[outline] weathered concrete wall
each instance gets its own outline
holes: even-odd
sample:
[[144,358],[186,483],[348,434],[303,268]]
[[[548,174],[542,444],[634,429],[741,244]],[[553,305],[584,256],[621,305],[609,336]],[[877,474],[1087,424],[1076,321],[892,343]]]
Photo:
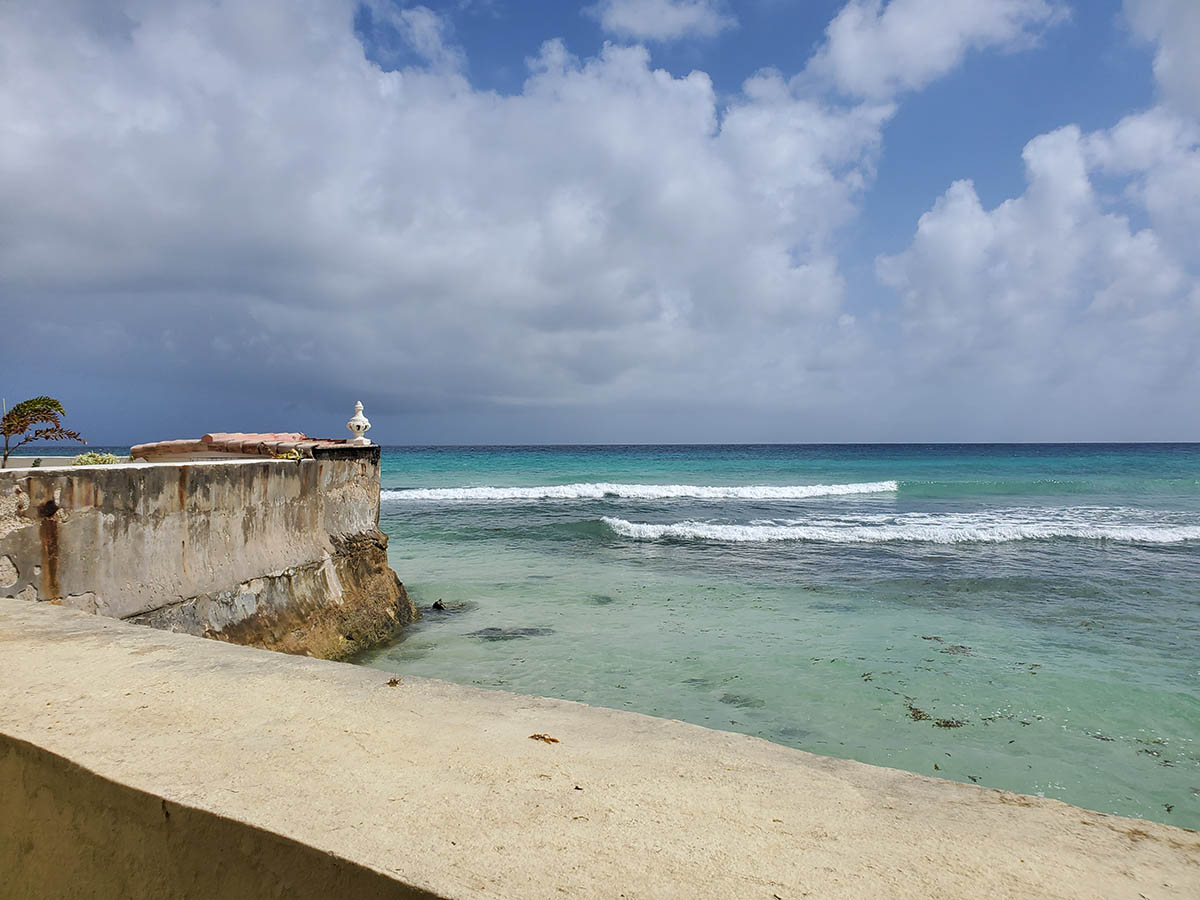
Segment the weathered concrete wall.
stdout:
[[[0,600],[0,897],[293,897],[290,885],[332,877],[317,853],[382,874],[400,897],[421,893],[450,898],[590,898],[654,900],[933,898],[1187,898],[1200,898],[1200,834],[1166,825],[1091,812],[1057,802],[804,753],[746,736],[624,712],[492,691],[191,638],[39,604]],[[297,870],[282,865],[263,833],[278,835]],[[196,882],[191,891],[177,889],[176,864]],[[329,897],[376,896],[367,884],[362,893],[327,891]],[[226,875],[226,867],[248,879],[246,888]]]
[[195,634],[331,658],[345,657],[384,637],[414,616],[412,603],[386,561],[386,537],[377,529],[379,506],[379,448],[371,447],[319,450],[312,460],[250,460],[35,469],[0,472],[0,596],[42,601]]
[[319,849],[209,811],[178,803],[103,777],[63,757],[26,742],[0,735],[0,796],[3,800],[4,822],[0,832],[0,898],[16,900],[87,897],[91,900],[139,900],[237,898],[252,900],[271,897],[325,900],[332,897],[425,900],[433,895],[400,885],[393,879]]

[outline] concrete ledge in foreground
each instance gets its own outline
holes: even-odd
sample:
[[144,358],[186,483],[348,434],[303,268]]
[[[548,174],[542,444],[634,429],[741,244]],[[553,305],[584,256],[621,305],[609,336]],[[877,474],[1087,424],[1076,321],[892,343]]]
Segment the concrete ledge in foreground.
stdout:
[[[1188,830],[1090,812],[1059,803],[807,754],[744,736],[628,713],[403,677],[394,687],[379,670],[295,657],[163,632],[46,605],[0,599],[0,897],[281,897],[624,898],[973,897],[1200,897],[1200,836]],[[529,739],[531,734],[550,734],[558,744]]]

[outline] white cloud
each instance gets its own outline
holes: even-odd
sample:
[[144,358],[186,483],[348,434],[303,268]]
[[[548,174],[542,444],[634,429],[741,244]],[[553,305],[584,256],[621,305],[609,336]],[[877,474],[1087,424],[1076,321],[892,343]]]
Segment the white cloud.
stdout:
[[[464,61],[462,51],[448,42],[445,20],[433,11],[423,6],[398,8],[388,0],[361,0],[371,15],[373,24],[377,28],[381,25],[389,26],[401,36],[408,49],[434,68],[450,70],[460,69]],[[388,62],[397,62],[395,58]]]
[[1098,174],[1117,179],[1123,185],[1122,198],[1147,217],[1156,234],[1178,259],[1199,263],[1195,236],[1200,232],[1200,121],[1179,115],[1169,107],[1160,106],[1125,118],[1110,130],[1098,132],[1088,137],[1086,148],[1090,165]]
[[1040,31],[1066,15],[1057,0],[891,0],[885,6],[882,0],[850,0],[827,28],[826,41],[808,65],[807,78],[828,82],[847,94],[884,100],[903,91],[919,89],[959,65],[968,51],[996,47],[1013,50],[1030,45]]
[[737,26],[737,18],[725,12],[723,0],[601,0],[597,4],[586,9],[587,13],[597,19],[604,30],[620,37],[638,40],[671,41],[689,37],[712,37],[727,29]]
[[1154,69],[1165,103],[1088,135],[1071,125],[1030,140],[1023,153],[1028,183],[1024,194],[985,210],[971,181],[958,181],[921,217],[911,245],[902,253],[877,259],[878,276],[902,296],[900,322],[909,339],[895,364],[919,397],[934,391],[952,398],[962,384],[969,399],[955,413],[969,416],[971,407],[999,423],[1037,421],[1070,437],[1090,428],[1096,437],[1135,436],[1144,428],[1164,437],[1194,435],[1190,416],[1200,384],[1200,254],[1194,237],[1200,228],[1200,72],[1191,49],[1200,39],[1200,7],[1190,0],[1128,0],[1125,7],[1138,34],[1157,43]]
[[[1149,123],[1127,120],[1111,131],[1084,136],[1072,125],[1033,139],[1023,151],[1029,185],[1022,195],[985,210],[971,181],[956,182],[920,220],[911,246],[899,255],[878,259],[879,278],[903,297],[902,321],[910,340],[909,351],[898,364],[915,385],[943,382],[969,383],[980,408],[1009,408],[1008,414],[1026,419],[1044,416],[1047,425],[1067,428],[1113,415],[1124,423],[1135,422],[1150,408],[1186,408],[1200,389],[1195,335],[1200,334],[1200,292],[1194,245],[1175,244],[1156,227],[1135,228],[1117,206],[1147,196],[1134,182],[1122,196],[1106,197],[1096,190],[1097,171],[1133,166],[1150,182],[1158,177],[1153,158],[1182,151],[1163,145],[1152,150],[1139,132]],[[1190,196],[1200,187],[1194,167]]]
[[1051,324],[1063,321],[1069,313],[1123,308],[1142,309],[1177,293],[1183,280],[1181,271],[1165,256],[1152,229],[1133,231],[1126,217],[1102,210],[1089,179],[1083,138],[1076,126],[1070,126],[1032,140],[1023,151],[1029,185],[1023,195],[985,211],[971,181],[956,182],[920,220],[912,247],[900,256],[880,258],[879,270],[885,281],[901,290],[917,324],[947,334],[956,352],[969,354],[981,343],[993,343],[1008,329],[1022,341],[1059,338]]
[[[314,3],[305,17],[265,2],[250,5],[128,4],[120,33],[22,5],[0,7],[0,109],[7,135],[0,153],[0,290],[54,306],[57,316],[38,327],[87,365],[118,357],[143,377],[194,385],[197,373],[278,394],[296,390],[297,371],[339,396],[370,381],[402,408],[570,405],[640,408],[787,403],[806,397],[805,385],[859,350],[853,327],[837,325],[844,286],[830,243],[831,232],[852,217],[874,166],[887,106],[830,107],[793,95],[781,76],[764,73],[723,106],[702,71],[680,78],[652,67],[645,48],[608,46],[595,59],[576,59],[556,40],[543,47],[520,94],[506,97],[474,89],[448,58],[440,28],[425,16],[397,31],[428,64],[384,72],[366,60],[352,29],[352,4]],[[104,340],[80,323],[99,318],[119,326]],[[169,361],[156,348],[166,331],[175,337]],[[231,348],[216,366],[210,358],[213,346]]]
[[1200,118],[1200,34],[1200,4],[1193,0],[1125,0],[1126,14],[1136,33],[1143,38],[1156,44],[1154,67],[1155,75],[1168,102],[1195,118]]

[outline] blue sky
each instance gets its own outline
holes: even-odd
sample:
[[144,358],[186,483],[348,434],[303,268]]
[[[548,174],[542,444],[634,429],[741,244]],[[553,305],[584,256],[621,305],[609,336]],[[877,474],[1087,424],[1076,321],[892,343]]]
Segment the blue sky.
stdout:
[[0,7],[0,190],[0,302],[13,326],[0,334],[5,397],[53,393],[92,442],[122,442],[240,429],[335,433],[360,398],[385,443],[1200,439],[1200,252],[1194,239],[1200,214],[1200,8],[1188,0],[837,0],[604,0],[582,4],[496,0],[218,3],[195,0],[60,1]]

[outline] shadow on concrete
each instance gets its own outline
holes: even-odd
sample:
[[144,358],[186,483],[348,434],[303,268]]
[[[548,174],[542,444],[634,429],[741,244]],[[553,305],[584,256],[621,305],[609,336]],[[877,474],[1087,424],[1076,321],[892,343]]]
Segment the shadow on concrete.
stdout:
[[173,898],[384,898],[427,900],[438,896],[406,885],[396,879],[276,833],[163,798],[108,779],[65,758],[24,741],[0,733],[0,873],[0,898]]

